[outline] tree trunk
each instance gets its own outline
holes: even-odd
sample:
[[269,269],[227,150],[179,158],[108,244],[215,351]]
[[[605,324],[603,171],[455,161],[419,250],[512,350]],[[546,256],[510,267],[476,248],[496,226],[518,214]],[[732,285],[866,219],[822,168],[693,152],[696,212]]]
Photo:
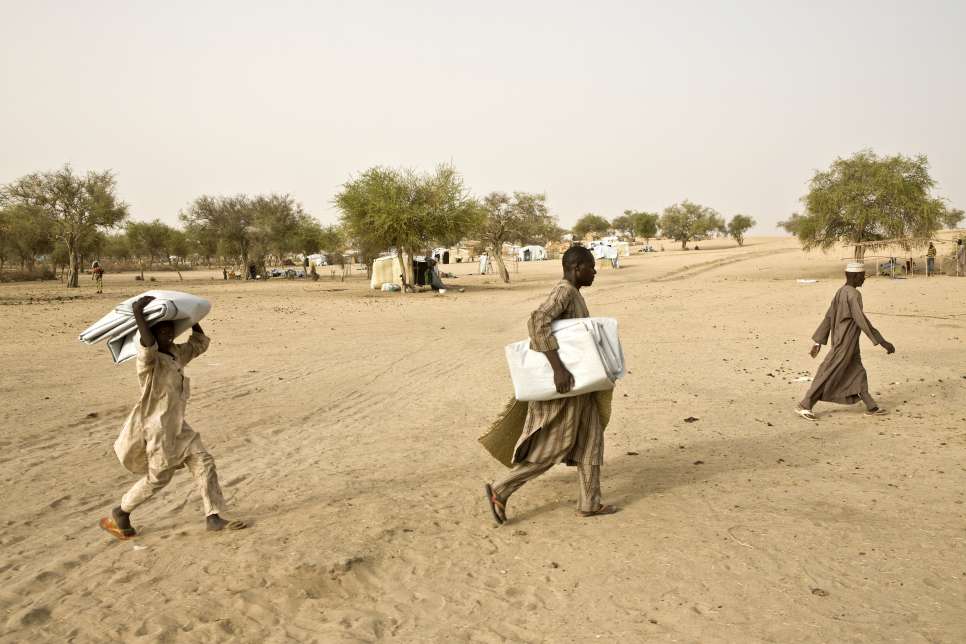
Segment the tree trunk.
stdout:
[[502,254],[499,250],[493,250],[493,257],[501,278],[504,283],[510,283],[510,275],[503,259]]
[[399,255],[402,271],[401,277],[402,285],[402,289],[404,293],[409,291],[410,285],[414,285],[414,280],[410,279],[413,273],[412,264],[412,255],[404,250],[400,249],[399,251]]
[[79,288],[79,265],[80,263],[79,252],[76,246],[76,240],[69,236],[65,241],[68,259],[68,273],[66,285],[67,288]]
[[686,250],[687,246],[687,239],[682,239],[681,242],[681,248],[682,250]]

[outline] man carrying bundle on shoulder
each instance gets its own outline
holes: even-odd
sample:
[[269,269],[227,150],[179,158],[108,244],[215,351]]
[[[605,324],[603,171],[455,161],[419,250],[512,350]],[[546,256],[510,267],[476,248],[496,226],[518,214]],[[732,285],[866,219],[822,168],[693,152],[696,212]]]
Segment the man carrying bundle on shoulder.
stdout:
[[[577,466],[580,482],[578,516],[588,517],[615,513],[617,508],[600,503],[600,470],[603,460],[603,424],[598,410],[597,399],[594,393],[528,403],[522,434],[514,447],[511,470],[501,479],[485,486],[487,500],[496,522],[501,525],[507,521],[506,506],[511,495],[526,483],[561,462]],[[555,285],[545,302],[531,315],[528,325],[531,349],[544,354],[552,367],[557,393],[565,394],[573,389],[575,380],[558,355],[558,343],[551,331],[551,325],[555,320],[585,318],[590,315],[579,289],[593,284],[596,273],[594,255],[583,246],[573,246],[562,255],[563,279]]]

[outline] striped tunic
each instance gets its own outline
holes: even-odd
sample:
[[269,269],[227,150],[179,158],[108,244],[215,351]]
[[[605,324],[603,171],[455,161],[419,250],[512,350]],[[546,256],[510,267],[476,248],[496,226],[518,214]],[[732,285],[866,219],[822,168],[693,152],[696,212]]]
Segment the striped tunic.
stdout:
[[[556,463],[563,461],[570,465],[603,465],[603,427],[599,416],[595,393],[546,401],[529,402],[527,415],[521,436],[515,447],[513,462]],[[578,289],[564,279],[554,286],[545,302],[531,315],[528,325],[531,347],[534,351],[545,352],[559,349],[558,343],[551,333],[551,323],[556,320],[589,317],[587,306]]]

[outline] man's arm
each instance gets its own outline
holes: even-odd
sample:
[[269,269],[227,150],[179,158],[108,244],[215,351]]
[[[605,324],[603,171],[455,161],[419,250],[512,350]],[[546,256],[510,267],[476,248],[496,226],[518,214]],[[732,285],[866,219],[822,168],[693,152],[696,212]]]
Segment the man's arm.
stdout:
[[852,318],[862,332],[866,334],[875,345],[882,345],[889,355],[895,352],[895,346],[883,338],[878,330],[874,328],[869,320],[864,313],[860,294],[856,293],[854,297],[848,297],[848,304]]
[[532,349],[545,354],[554,372],[554,383],[558,393],[566,393],[573,389],[574,382],[573,376],[561,361],[558,353],[559,345],[551,330],[551,323],[560,317],[567,306],[572,295],[572,290],[561,287],[552,290],[548,298],[531,316],[528,326]]
[[144,316],[144,307],[156,298],[152,296],[144,296],[136,300],[132,305],[132,309],[139,333],[141,346],[150,347],[156,345],[156,340],[151,329]]
[[822,345],[827,344],[831,329],[832,313],[835,305],[834,301],[819,326],[813,334],[812,339],[814,343],[808,354],[813,358],[817,357],[821,349]]

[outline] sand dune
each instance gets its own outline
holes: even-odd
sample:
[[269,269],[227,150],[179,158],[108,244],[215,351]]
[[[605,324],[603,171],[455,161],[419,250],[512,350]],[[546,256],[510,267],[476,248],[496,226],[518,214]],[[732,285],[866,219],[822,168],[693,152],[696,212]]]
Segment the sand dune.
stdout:
[[623,508],[617,516],[576,519],[576,472],[561,466],[513,496],[509,524],[495,529],[482,496],[482,483],[501,472],[475,441],[511,392],[501,346],[525,336],[525,319],[560,273],[556,261],[521,265],[510,288],[456,264],[463,293],[402,295],[370,292],[365,281],[228,283],[199,272],[151,286],[188,289],[212,300],[211,350],[190,367],[193,395],[187,416],[213,453],[232,512],[253,525],[244,532],[213,535],[204,532],[200,501],[185,471],[155,500],[133,514],[142,536],[131,542],[112,541],[96,524],[134,480],[116,461],[111,445],[137,393],[132,364],[112,367],[105,348],[80,345],[75,336],[117,301],[145,289],[129,275],[108,275],[104,296],[45,284],[0,285],[0,420],[0,642],[105,642],[593,642],[962,642],[966,634],[966,278],[870,279],[863,289],[867,312],[899,351],[891,357],[862,340],[874,394],[893,414],[873,420],[854,408],[819,405],[820,423],[810,424],[791,413],[817,363],[808,357],[809,337],[841,281],[838,256],[802,253],[793,240],[760,238],[739,249],[725,242],[629,259],[621,270],[604,269],[585,296],[593,314],[620,318],[629,374],[617,393],[603,476],[604,499]]

